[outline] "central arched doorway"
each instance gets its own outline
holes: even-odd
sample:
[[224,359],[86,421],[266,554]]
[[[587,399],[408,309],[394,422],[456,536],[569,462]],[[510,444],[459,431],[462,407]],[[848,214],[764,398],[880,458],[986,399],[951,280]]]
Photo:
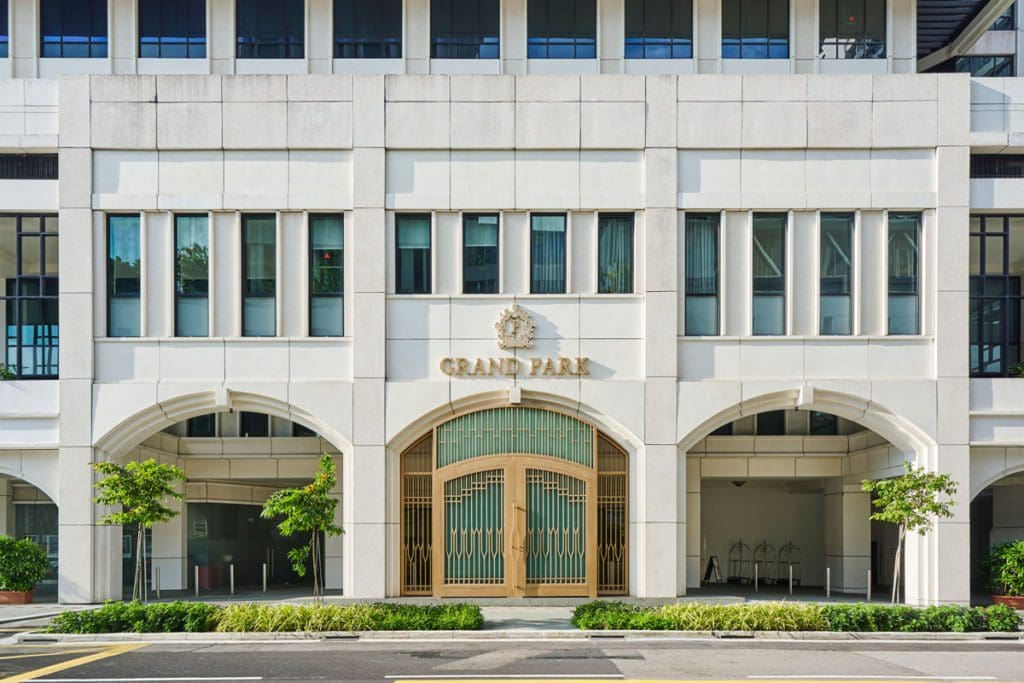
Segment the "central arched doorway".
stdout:
[[593,596],[599,594],[624,594],[627,590],[627,458],[625,452],[585,420],[560,412],[532,407],[501,407],[465,413],[446,420],[401,454],[401,523],[402,593],[406,595],[463,596]]

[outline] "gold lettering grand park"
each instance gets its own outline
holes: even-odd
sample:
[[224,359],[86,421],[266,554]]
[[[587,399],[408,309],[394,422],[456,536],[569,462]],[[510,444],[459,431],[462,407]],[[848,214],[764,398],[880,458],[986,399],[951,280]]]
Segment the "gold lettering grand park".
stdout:
[[451,376],[502,376],[515,377],[525,370],[531,376],[590,376],[589,358],[585,357],[568,358],[564,357],[534,357],[522,360],[514,357],[484,358],[445,357],[441,359],[439,367],[444,374]]

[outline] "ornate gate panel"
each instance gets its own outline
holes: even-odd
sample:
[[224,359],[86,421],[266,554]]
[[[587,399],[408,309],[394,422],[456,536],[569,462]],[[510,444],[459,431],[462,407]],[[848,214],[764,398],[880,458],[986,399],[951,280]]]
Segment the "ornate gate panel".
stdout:
[[526,531],[525,536],[525,593],[539,594],[544,587],[551,587],[561,595],[588,594],[588,485],[585,480],[565,474],[541,469],[527,468],[525,472]]
[[453,587],[459,587],[451,594],[502,595],[506,593],[506,553],[504,516],[506,489],[506,475],[503,467],[468,473],[443,482],[443,541],[438,550],[443,553],[443,590],[446,594]]

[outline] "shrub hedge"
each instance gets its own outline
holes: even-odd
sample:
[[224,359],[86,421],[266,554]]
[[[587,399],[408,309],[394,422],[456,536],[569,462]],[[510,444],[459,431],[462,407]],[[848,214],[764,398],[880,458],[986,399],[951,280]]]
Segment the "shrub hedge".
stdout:
[[919,608],[900,606],[857,604],[835,604],[823,605],[808,603],[762,602],[721,605],[694,603],[679,603],[656,607],[647,607],[607,601],[596,601],[579,606],[574,610],[573,622],[578,628],[590,630],[606,630],[623,629],[705,631],[727,630],[748,631],[844,631],[867,632],[952,632],[1017,631],[1021,621],[1014,610],[1001,605],[986,608],[950,606]]
[[169,632],[204,632],[213,630],[220,608],[209,603],[183,602],[144,604],[137,602],[109,602],[97,609],[74,611],[65,611],[52,619],[48,631],[55,633],[97,634],[127,632],[146,633]]

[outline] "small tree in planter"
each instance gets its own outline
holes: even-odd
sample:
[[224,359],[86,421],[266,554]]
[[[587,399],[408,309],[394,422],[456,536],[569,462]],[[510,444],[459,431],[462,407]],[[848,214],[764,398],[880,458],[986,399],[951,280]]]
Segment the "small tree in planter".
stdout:
[[182,500],[184,496],[173,488],[174,482],[186,480],[183,471],[174,465],[162,464],[153,459],[140,462],[129,462],[123,467],[113,462],[106,461],[93,464],[93,468],[105,477],[94,484],[99,494],[94,500],[99,504],[121,508],[121,512],[114,512],[101,517],[100,523],[106,525],[137,525],[136,561],[132,600],[141,600],[143,591],[143,565],[145,529],[151,529],[155,524],[165,522],[180,514],[163,504],[166,499]]
[[983,570],[987,580],[988,587],[994,592],[993,602],[997,604],[1005,604],[1018,609],[1024,609],[1024,540],[993,545],[984,561]]
[[936,517],[952,517],[953,500],[940,500],[939,496],[954,496],[957,490],[957,484],[948,475],[931,472],[905,461],[905,473],[897,477],[874,481],[866,480],[861,483],[864,491],[876,494],[873,504],[877,511],[871,515],[871,519],[896,524],[898,528],[898,543],[894,563],[893,581],[891,602],[895,604],[901,577],[900,570],[905,539],[908,532],[919,534],[929,532]]
[[34,541],[28,538],[17,539],[9,536],[0,536],[0,603],[24,604],[31,602],[36,585],[45,577],[50,565],[45,551]]
[[312,482],[302,487],[285,489],[275,492],[264,504],[261,516],[268,519],[284,516],[277,526],[283,536],[290,536],[296,533],[310,533],[309,544],[289,550],[288,555],[295,573],[302,578],[306,575],[306,560],[312,557],[313,595],[315,601],[322,602],[322,568],[320,564],[319,538],[321,533],[330,536],[340,535],[344,530],[333,522],[339,500],[329,495],[337,483],[335,466],[330,456],[324,453],[320,460],[319,468]]

